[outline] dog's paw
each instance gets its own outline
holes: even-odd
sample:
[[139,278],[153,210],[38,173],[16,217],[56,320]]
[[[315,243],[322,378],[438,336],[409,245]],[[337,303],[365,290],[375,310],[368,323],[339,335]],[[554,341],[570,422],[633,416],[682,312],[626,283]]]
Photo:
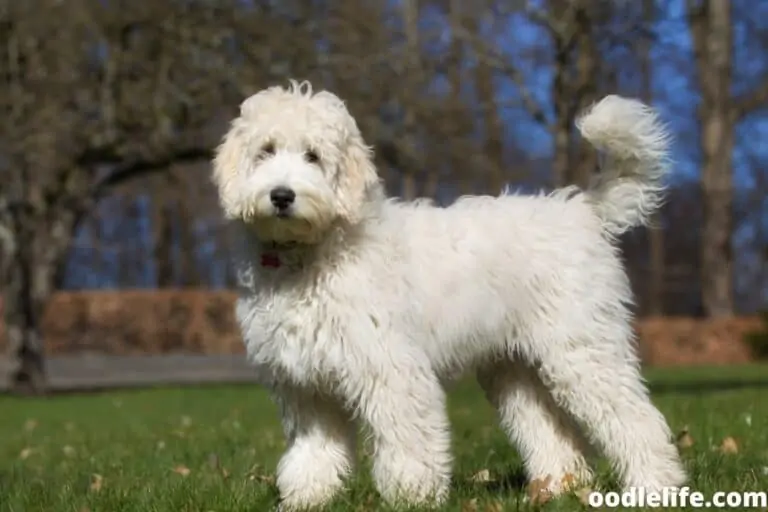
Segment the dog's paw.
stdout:
[[552,499],[567,493],[573,492],[590,484],[592,479],[591,473],[587,471],[582,471],[576,474],[574,473],[566,473],[558,477],[554,477],[550,474],[540,477],[531,479],[527,487],[526,500],[532,503],[544,503]]
[[297,497],[295,496],[290,498],[282,498],[277,505],[276,510],[278,512],[307,512],[316,510],[320,510],[332,500],[330,496],[323,497],[313,496]]
[[338,492],[340,492],[343,488],[341,481],[335,480],[332,482],[318,482],[313,485],[308,485],[300,489],[296,488],[292,489],[288,492],[282,491],[280,501],[278,507],[278,512],[296,512],[312,510],[319,510],[330,502]]

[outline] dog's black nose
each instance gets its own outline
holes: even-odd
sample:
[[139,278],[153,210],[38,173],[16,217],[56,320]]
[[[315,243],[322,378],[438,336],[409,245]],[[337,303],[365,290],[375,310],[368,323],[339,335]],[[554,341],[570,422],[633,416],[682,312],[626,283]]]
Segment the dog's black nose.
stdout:
[[294,191],[286,187],[276,187],[270,191],[270,199],[273,205],[280,210],[285,210],[294,202],[296,195]]

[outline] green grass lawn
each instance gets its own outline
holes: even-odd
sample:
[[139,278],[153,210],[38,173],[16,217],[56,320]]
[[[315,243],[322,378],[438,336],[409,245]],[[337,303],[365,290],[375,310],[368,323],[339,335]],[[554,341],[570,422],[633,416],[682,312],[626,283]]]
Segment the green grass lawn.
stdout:
[[[153,389],[85,395],[65,395],[42,399],[0,397],[0,511],[23,512],[267,511],[273,509],[278,498],[273,483],[274,468],[284,446],[274,408],[262,390],[247,386]],[[717,491],[768,490],[768,365],[720,369],[679,369],[648,372],[655,400],[676,432],[688,427],[694,445],[682,450],[692,478],[692,487],[709,495]],[[450,501],[442,510],[468,511],[532,510],[519,481],[522,471],[520,459],[496,425],[494,414],[473,383],[463,383],[451,392],[450,411],[454,426],[455,482]],[[350,484],[350,489],[328,509],[340,511],[386,510],[374,490],[364,461],[363,470]],[[570,511],[585,509],[576,496],[568,496],[542,505],[541,510]],[[737,440],[738,453],[723,453],[717,448],[727,436]],[[491,481],[475,484],[472,475],[487,469]],[[598,483],[611,486],[611,477],[602,469]]]

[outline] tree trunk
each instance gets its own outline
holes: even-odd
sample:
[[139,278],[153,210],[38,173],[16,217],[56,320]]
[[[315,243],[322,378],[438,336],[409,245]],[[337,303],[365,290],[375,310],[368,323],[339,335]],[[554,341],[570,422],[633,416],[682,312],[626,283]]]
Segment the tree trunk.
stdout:
[[43,348],[38,328],[39,312],[33,300],[31,280],[34,274],[28,237],[20,237],[16,229],[17,223],[12,212],[5,210],[0,223],[4,236],[0,245],[0,279],[3,284],[0,308],[5,329],[6,355],[11,361],[13,368],[9,384],[11,389],[19,393],[32,394],[44,393],[46,386]]
[[153,250],[156,286],[161,289],[173,286],[174,282],[173,239],[173,220],[172,216],[173,210],[170,199],[167,195],[168,188],[166,183],[152,196],[152,216]]
[[26,282],[31,278],[29,264],[21,264],[18,259],[10,265],[11,279],[6,281],[7,285],[4,290],[3,299],[5,316],[6,338],[8,342],[8,355],[13,365],[10,386],[13,391],[23,394],[41,394],[45,392],[47,386],[44,359],[44,350],[41,335],[39,331],[39,321],[43,312],[35,307],[29,293],[25,292]]
[[715,107],[713,112],[705,115],[703,125],[705,162],[702,169],[702,180],[704,211],[704,223],[702,235],[702,290],[705,312],[711,317],[730,316],[733,312],[732,267],[732,254],[731,237],[733,224],[732,213],[732,185],[730,173],[732,146],[733,148],[732,132],[724,121],[721,110]]
[[[465,51],[459,32],[465,26],[461,0],[449,0],[449,16],[451,28],[451,39],[447,74],[450,87],[449,99],[453,121],[448,136],[455,141],[464,141],[468,139],[467,135],[471,130],[466,104],[461,98],[462,84],[462,67]],[[448,149],[450,172],[454,182],[458,184],[457,189],[458,195],[469,195],[474,191],[472,166],[467,164],[462,147],[452,143]],[[476,34],[476,23],[470,20],[468,24],[472,35]]]
[[200,285],[202,280],[198,273],[194,217],[192,213],[191,203],[193,191],[188,182],[181,176],[174,176],[178,186],[177,212],[176,221],[178,232],[180,280],[180,286],[188,287]]
[[[484,140],[482,154],[484,155],[486,176],[490,178],[489,189],[490,193],[495,194],[501,193],[506,181],[504,170],[503,145],[503,128],[496,103],[495,90],[493,79],[493,70],[485,59],[479,59],[476,66],[475,83],[479,101],[483,112],[482,119],[483,125],[481,129],[484,135]],[[477,52],[481,52],[478,47]]]
[[3,280],[4,284],[3,299],[9,356],[14,366],[10,384],[12,391],[28,394],[45,393],[47,386],[44,359],[44,347],[41,329],[45,308],[54,290],[60,265],[68,249],[76,219],[74,212],[49,210],[45,212],[35,212],[30,208],[20,208],[10,211],[4,220],[10,222],[10,230],[14,235],[12,250],[6,252]]
[[[419,0],[402,0],[402,15],[406,41],[406,58],[405,81],[408,85],[409,92],[404,94],[405,107],[404,129],[409,150],[415,147],[411,142],[417,138],[417,120],[415,111],[417,107],[415,99],[417,95],[415,89],[419,81],[417,76],[420,72],[419,37],[418,21],[419,17]],[[415,199],[417,193],[415,171],[409,161],[402,170],[402,197],[407,200]]]
[[[649,274],[650,274],[647,298],[647,312],[651,315],[659,316],[664,314],[665,290],[665,248],[664,231],[662,223],[664,213],[660,211],[653,215],[653,223],[648,232],[648,238],[650,258]],[[646,103],[650,104],[653,95],[652,90],[651,39],[645,36],[641,41],[640,53],[641,71],[641,97]],[[643,24],[647,27],[651,27],[656,17],[654,0],[643,0]]]
[[[593,28],[595,14],[590,11],[599,7],[585,2],[575,9],[574,18],[574,26],[577,52],[575,66],[576,70],[574,87],[572,94],[577,104],[572,114],[573,118],[569,121],[571,130],[573,130],[576,115],[585,110],[595,102],[597,94],[597,89],[599,57]],[[576,146],[574,163],[569,167],[571,172],[568,181],[586,190],[597,168],[597,153],[589,144],[573,139]]]
[[570,57],[569,43],[560,36],[556,36],[554,42],[555,49],[553,87],[552,91],[555,119],[552,129],[553,137],[553,187],[562,187],[568,184],[570,160],[570,136],[572,128],[571,124],[572,116],[569,100],[568,78],[567,73]]
[[552,132],[554,143],[553,174],[555,187],[570,185],[577,185],[583,188],[587,186],[597,164],[597,156],[593,150],[575,141],[574,134],[575,117],[596,99],[596,83],[598,79],[599,56],[593,29],[593,14],[590,10],[596,7],[589,2],[577,1],[572,3],[554,2],[552,6],[554,18],[550,22],[555,51],[552,93],[555,115],[555,120]]
[[730,316],[733,312],[732,261],[731,237],[733,226],[732,156],[734,120],[730,94],[732,41],[731,0],[705,0],[700,4],[689,0],[689,20],[693,38],[702,97],[700,116],[702,128],[701,144],[703,160],[701,175],[703,210],[703,224],[701,242],[701,272],[702,302],[706,315],[713,317]]

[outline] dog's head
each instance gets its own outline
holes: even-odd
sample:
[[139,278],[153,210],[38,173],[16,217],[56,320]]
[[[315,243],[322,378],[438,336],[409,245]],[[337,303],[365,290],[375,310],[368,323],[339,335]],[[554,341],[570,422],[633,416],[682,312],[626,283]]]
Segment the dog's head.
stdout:
[[324,232],[339,221],[351,224],[360,222],[367,201],[376,194],[381,186],[369,150],[365,145],[356,123],[340,98],[327,91],[313,93],[310,83],[297,84],[293,80],[288,88],[272,87],[251,96],[242,103],[239,117],[234,120],[215,156],[213,176],[226,218],[242,220],[251,225],[259,238],[265,241],[314,243],[321,239]]

